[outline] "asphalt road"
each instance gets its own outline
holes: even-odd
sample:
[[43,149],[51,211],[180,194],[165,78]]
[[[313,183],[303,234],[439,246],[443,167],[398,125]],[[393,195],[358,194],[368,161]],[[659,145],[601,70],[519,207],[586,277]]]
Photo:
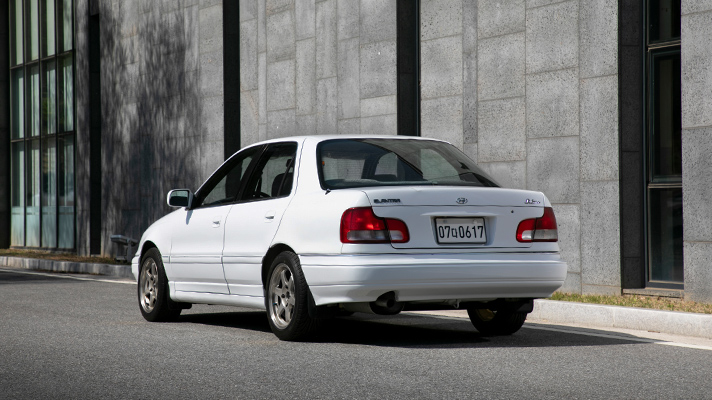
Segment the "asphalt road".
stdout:
[[269,330],[264,312],[217,306],[195,306],[174,323],[149,323],[142,319],[137,306],[135,284],[127,282],[18,271],[0,270],[0,399],[51,398],[237,398],[290,399],[435,398],[632,399],[712,398],[712,348],[668,346],[602,331],[570,332],[559,327],[528,323],[514,336],[489,338],[480,336],[466,319],[411,315],[388,317],[362,315],[332,320],[311,343],[280,342]]

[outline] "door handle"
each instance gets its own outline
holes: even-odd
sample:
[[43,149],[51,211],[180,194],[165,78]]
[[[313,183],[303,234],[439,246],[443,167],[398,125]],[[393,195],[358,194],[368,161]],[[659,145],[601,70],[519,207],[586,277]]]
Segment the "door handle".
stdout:
[[212,222],[212,227],[215,228],[220,227],[221,221],[221,216],[217,216],[216,218],[215,216]]
[[265,214],[265,218],[270,221],[274,219],[275,215],[275,211],[269,211]]

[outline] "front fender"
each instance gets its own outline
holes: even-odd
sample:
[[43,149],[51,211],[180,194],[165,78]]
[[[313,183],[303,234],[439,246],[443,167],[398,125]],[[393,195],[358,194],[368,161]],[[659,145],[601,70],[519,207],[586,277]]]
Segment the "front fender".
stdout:
[[136,280],[138,280],[138,269],[141,258],[146,251],[155,246],[160,252],[166,275],[170,281],[172,274],[170,262],[172,243],[172,227],[175,222],[179,222],[182,213],[186,213],[184,209],[179,209],[167,215],[150,225],[143,234],[138,244],[137,250],[136,254],[132,260],[132,271]]

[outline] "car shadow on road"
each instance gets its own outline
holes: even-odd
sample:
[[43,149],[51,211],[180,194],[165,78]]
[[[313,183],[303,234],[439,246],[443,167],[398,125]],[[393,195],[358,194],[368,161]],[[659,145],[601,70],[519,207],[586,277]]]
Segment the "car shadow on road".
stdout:
[[496,348],[501,347],[514,348],[519,347],[528,348],[545,347],[600,346],[641,344],[640,339],[633,336],[605,331],[592,329],[586,330],[586,334],[558,329],[539,324],[527,324],[515,334],[506,336],[486,336],[479,333],[472,325],[468,319],[449,318],[421,315],[399,315],[395,317],[387,317],[362,314],[351,317],[331,320],[314,341],[369,345],[374,346],[413,348]]
[[262,332],[272,334],[266,318],[266,313],[262,311],[239,311],[237,312],[223,312],[201,313],[185,313],[180,316],[177,322],[182,323],[192,323],[213,326],[242,329]]
[[[405,348],[518,348],[538,348],[584,346],[603,346],[641,344],[646,343],[635,336],[592,329],[560,329],[562,327],[528,323],[518,332],[513,335],[493,337],[481,335],[472,325],[468,319],[422,315],[403,314],[395,316],[382,316],[356,313],[352,316],[321,320],[319,330],[305,342],[312,343],[335,343],[357,345]],[[207,313],[197,312],[181,315],[178,323],[191,323],[255,331],[272,335],[265,311],[215,312]]]

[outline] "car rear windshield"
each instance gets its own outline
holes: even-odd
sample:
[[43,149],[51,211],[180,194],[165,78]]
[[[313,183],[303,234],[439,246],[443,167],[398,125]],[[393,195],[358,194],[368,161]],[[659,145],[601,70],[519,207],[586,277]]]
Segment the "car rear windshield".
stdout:
[[322,187],[326,189],[338,189],[377,186],[429,185],[497,187],[498,185],[461,151],[448,143],[426,140],[392,139],[335,139],[322,142],[317,147],[319,173]]

